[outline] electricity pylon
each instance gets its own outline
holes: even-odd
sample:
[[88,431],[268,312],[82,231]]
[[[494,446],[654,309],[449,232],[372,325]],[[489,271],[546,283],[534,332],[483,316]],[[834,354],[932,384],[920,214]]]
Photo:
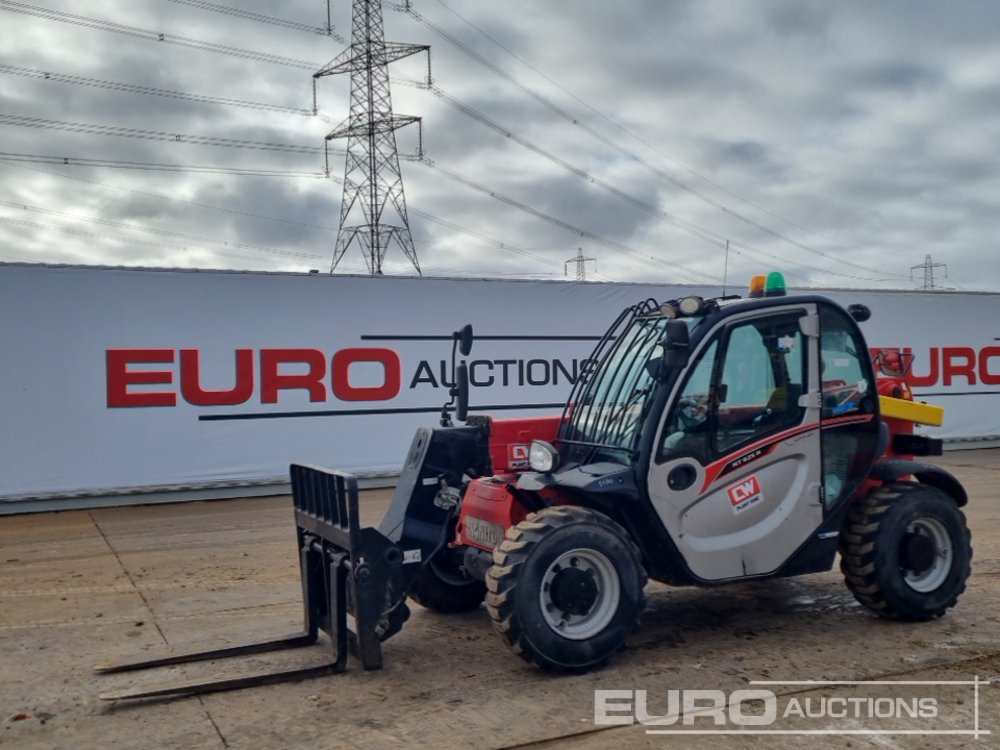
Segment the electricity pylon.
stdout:
[[[370,274],[381,275],[383,260],[391,243],[398,244],[420,274],[420,268],[410,230],[395,135],[395,130],[412,123],[420,123],[420,117],[393,114],[392,110],[388,69],[390,63],[420,52],[429,52],[429,45],[390,43],[385,42],[381,0],[354,0],[352,12],[352,35],[350,47],[313,75],[315,79],[332,74],[351,73],[349,118],[328,134],[326,141],[347,137],[347,151],[339,229],[331,267],[331,274],[353,243],[361,245]],[[385,216],[386,209],[391,207],[393,215]],[[422,152],[422,135],[418,152]]]
[[923,291],[935,290],[934,268],[945,268],[945,276],[947,279],[947,265],[942,263],[932,263],[931,255],[927,254],[923,264],[916,265],[911,267],[911,281],[913,278],[913,271],[919,269],[923,269]]
[[585,264],[589,261],[595,263],[595,271],[596,269],[596,258],[588,257],[583,257],[582,247],[578,249],[577,256],[564,262],[564,274],[568,276],[568,268],[571,263],[575,263],[576,267],[575,276],[576,281],[586,281],[586,269]]

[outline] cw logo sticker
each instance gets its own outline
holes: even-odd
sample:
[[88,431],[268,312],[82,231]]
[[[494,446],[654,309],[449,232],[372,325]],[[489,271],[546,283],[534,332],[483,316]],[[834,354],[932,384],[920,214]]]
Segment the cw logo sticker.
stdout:
[[522,444],[511,444],[509,447],[509,466],[514,469],[528,467],[529,446]]
[[737,483],[726,488],[732,507],[734,513],[738,514],[743,512],[764,499],[759,480],[756,474],[751,476]]

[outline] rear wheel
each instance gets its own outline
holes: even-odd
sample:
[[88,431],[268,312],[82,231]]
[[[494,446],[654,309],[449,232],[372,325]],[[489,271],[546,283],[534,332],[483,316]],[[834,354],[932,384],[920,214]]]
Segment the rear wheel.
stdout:
[[624,529],[603,514],[582,507],[556,506],[535,513],[509,530],[504,541],[494,553],[494,564],[487,573],[487,606],[496,631],[507,644],[524,659],[551,671],[581,671],[603,665],[624,644],[627,637],[635,628],[644,603],[643,589],[647,580],[637,550]]
[[454,613],[472,611],[480,607],[487,590],[483,581],[468,577],[451,557],[451,550],[446,549],[441,551],[430,560],[415,582],[409,595],[411,599],[429,609],[442,613]]
[[847,529],[841,538],[841,565],[848,587],[858,601],[882,617],[918,621],[939,617],[956,604],[969,576],[972,552],[969,532],[963,514],[952,498],[936,488],[927,485],[900,482],[876,489],[849,512]]

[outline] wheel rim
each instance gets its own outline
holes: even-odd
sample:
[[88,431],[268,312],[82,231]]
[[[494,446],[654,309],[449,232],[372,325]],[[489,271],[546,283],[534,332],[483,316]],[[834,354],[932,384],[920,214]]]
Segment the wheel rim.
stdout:
[[584,640],[600,633],[612,620],[617,610],[621,595],[620,579],[611,561],[600,552],[590,549],[574,549],[559,556],[551,563],[543,576],[539,595],[542,616],[548,626],[556,633],[570,640]]
[[917,592],[926,593],[935,590],[945,581],[953,564],[954,550],[946,527],[936,518],[924,517],[916,520],[909,524],[900,543],[900,565],[904,580],[909,587]]

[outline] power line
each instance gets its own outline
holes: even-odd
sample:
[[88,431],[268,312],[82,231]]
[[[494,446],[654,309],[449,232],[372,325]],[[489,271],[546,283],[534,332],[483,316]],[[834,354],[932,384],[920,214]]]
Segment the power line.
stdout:
[[126,35],[151,41],[155,41],[257,61],[309,70],[315,70],[318,66],[313,62],[220,44],[117,23],[85,16],[72,14],[8,0],[0,0],[0,10],[23,14],[77,26]]
[[[425,219],[441,225],[453,231],[465,234],[476,238],[483,242],[499,249],[513,253],[556,268],[561,267],[558,262],[532,253],[525,249],[490,237],[476,230],[469,229],[411,207],[410,212]],[[611,281],[606,277],[601,276],[595,272],[596,276],[606,281]]]
[[[858,247],[826,236],[794,221],[781,216],[726,188],[675,159],[596,108],[566,88],[441,0],[437,0],[440,5],[499,48],[606,122],[656,153],[678,165],[686,171],[732,197],[778,220],[837,244]],[[344,37],[332,32],[332,26],[319,27],[198,0],[167,0],[167,1],[314,34],[325,34],[346,43]],[[413,10],[412,5],[408,2],[404,5],[395,5],[395,9],[405,12],[430,28],[468,55],[514,84],[519,83],[511,76],[506,75],[503,71]],[[678,187],[701,198],[705,198],[685,184],[677,182],[670,175],[659,173]],[[776,233],[764,226],[753,224],[758,228],[791,242],[795,241]],[[742,218],[720,204],[712,204],[738,218]],[[639,162],[643,162],[640,156],[626,153]],[[421,88],[434,88],[423,84],[417,84]],[[542,97],[545,102],[554,107],[549,99]],[[874,272],[874,268],[858,267]],[[571,117],[568,113],[562,112],[563,117]],[[814,252],[822,252],[811,248],[803,247]],[[612,146],[614,142],[604,141]],[[573,124],[581,124],[574,120]]]
[[437,0],[438,4],[516,60],[594,114],[621,132],[629,136],[655,153],[673,163],[693,176],[747,205],[791,226],[809,233],[833,243],[858,249],[864,249],[857,245],[833,238],[778,214],[746,198],[686,165],[643,138],[630,129],[599,110],[566,88],[484,30],[472,22],[441,0]]
[[[448,94],[438,86],[425,84],[411,79],[400,79],[405,83],[429,90],[464,114],[508,139],[544,158],[587,182],[604,190],[634,207],[668,221],[672,225],[722,250],[731,240],[714,231],[698,225],[617,188],[606,181],[581,169],[512,131],[470,106]],[[785,266],[796,265],[808,270],[839,277],[866,280],[872,279],[836,271],[832,271],[784,258],[758,250],[744,243],[736,243],[754,255],[781,261]],[[737,252],[738,256],[746,254]]]
[[[858,276],[841,272],[829,271],[820,267],[802,263],[756,248],[745,243],[730,240],[707,229],[680,220],[676,226],[720,249],[729,247],[731,251],[742,257],[751,257],[779,264],[788,276],[806,280],[808,278],[791,270],[793,266],[824,275],[867,281],[879,281],[884,279]],[[541,212],[468,177],[441,167],[429,160],[422,160],[424,164],[434,168],[445,176],[489,196],[543,220],[561,227],[579,236],[586,236],[612,249],[627,248],[627,246],[605,238]],[[647,254],[642,259],[646,262],[652,262],[674,272],[685,267],[667,263]],[[715,283],[719,280],[701,272],[694,271]],[[697,279],[689,279],[693,283],[705,283]],[[629,248],[629,250],[642,255],[640,251]]]
[[[49,19],[163,42],[168,42],[251,59],[303,68],[315,69],[315,65],[305,61],[191,39],[81,16],[50,10],[8,0],[0,0],[0,10],[4,10],[38,16]],[[636,155],[624,149],[589,126],[579,121],[544,97],[528,88],[439,28],[419,16],[421,21],[482,63],[575,125],[581,127],[592,135],[682,188],[689,189],[670,175],[649,165]],[[714,202],[717,207],[736,217],[749,222],[761,230],[791,242],[811,252],[827,257],[824,253],[786,238],[770,229],[742,217],[721,204]],[[279,173],[268,170],[214,170],[210,168],[197,168],[184,171],[220,171],[228,173],[274,175]],[[873,269],[840,259],[840,263],[854,266],[870,272],[878,272]],[[151,164],[132,168],[152,168]],[[106,160],[101,165],[111,166],[111,162]],[[711,203],[713,200],[694,192]],[[176,138],[177,134],[165,134]],[[419,15],[411,10],[415,18]],[[126,167],[120,162],[118,167]],[[121,134],[106,132],[102,134]],[[164,164],[156,168],[165,168]]]
[[[842,265],[849,265],[870,273],[883,274],[881,270],[876,269],[839,258],[830,258],[829,254],[800,242],[737,212],[683,182],[649,162],[560,107],[547,97],[535,91],[446,31],[424,17],[408,5],[400,7],[413,18],[433,31],[471,58],[502,78],[561,118],[582,129],[593,137],[646,168],[656,175],[682,190],[689,193],[738,220],[776,238],[792,244],[801,249],[830,259]],[[606,117],[595,110],[600,116]]]
[[664,269],[681,276],[692,283],[704,283],[695,276],[699,275],[713,282],[719,281],[707,274],[668,262],[637,250],[625,244],[602,236],[594,232],[574,225],[538,210],[522,202],[498,192],[485,185],[457,172],[440,166],[430,160],[423,160],[423,164],[439,172],[445,176],[492,198],[581,237],[585,237],[612,250],[647,263],[652,263]]
[[110,136],[116,136],[194,145],[205,145],[219,147],[240,148],[280,152],[318,155],[322,151],[321,147],[255,141],[211,136],[203,136],[96,124],[67,122],[34,117],[0,114],[0,124],[5,124],[26,127],[50,129],[72,132]]
[[[22,164],[8,163],[13,167],[89,184],[156,199],[181,203],[205,209],[279,223],[289,224],[331,231],[336,231],[337,227],[292,220],[194,201],[167,194],[143,191],[52,171],[44,170]],[[467,235],[503,251],[512,253],[559,269],[559,263],[519,247],[457,224],[411,206],[409,212],[426,220],[443,226],[454,232]],[[343,179],[332,175],[328,178],[342,185]],[[594,276],[607,281],[612,280],[595,272]]]
[[197,102],[239,107],[260,110],[280,112],[310,116],[315,114],[312,110],[273,104],[197,94],[187,92],[163,89],[122,82],[105,80],[82,76],[63,74],[17,66],[0,64],[0,73],[39,79],[56,82],[100,88],[122,92],[166,97]]
[[[0,9],[116,33],[121,33],[146,39],[175,44],[277,64],[315,70],[315,64],[306,61],[192,39],[43,8],[7,0],[0,0]],[[410,9],[411,15],[478,61],[575,125],[681,188],[703,199],[732,216],[748,223],[765,232],[824,257],[829,257],[827,254],[786,237],[765,226],[746,218],[692,189],[672,176],[650,165],[637,155],[628,151],[560,108],[543,96],[533,91],[444,31]],[[282,173],[269,170],[215,170],[211,168],[194,168],[183,171],[220,171],[225,173],[278,175]],[[184,3],[237,15],[244,15],[239,9],[218,10],[225,8],[212,3]],[[247,12],[259,17],[251,20],[269,20],[292,29],[295,23]],[[853,266],[870,272],[881,273],[874,269],[841,259],[836,259],[839,263]],[[102,165],[111,166],[111,161],[104,161]],[[137,168],[152,168],[152,165],[145,165]],[[314,30],[320,27],[306,27]],[[121,162],[117,166],[126,167]],[[164,164],[156,168],[165,168]]]
[[174,3],[244,19],[312,34],[317,34],[331,37],[342,43],[346,41],[344,37],[333,31],[332,26],[320,27],[245,10],[203,1],[204,0],[166,0]]
[[280,177],[302,177],[324,179],[329,176],[324,172],[302,172],[275,170],[233,168],[204,165],[186,165],[130,161],[125,161],[46,155],[0,152],[0,161],[34,163],[80,167],[99,167],[145,171],[155,171],[220,174],[247,176]]

